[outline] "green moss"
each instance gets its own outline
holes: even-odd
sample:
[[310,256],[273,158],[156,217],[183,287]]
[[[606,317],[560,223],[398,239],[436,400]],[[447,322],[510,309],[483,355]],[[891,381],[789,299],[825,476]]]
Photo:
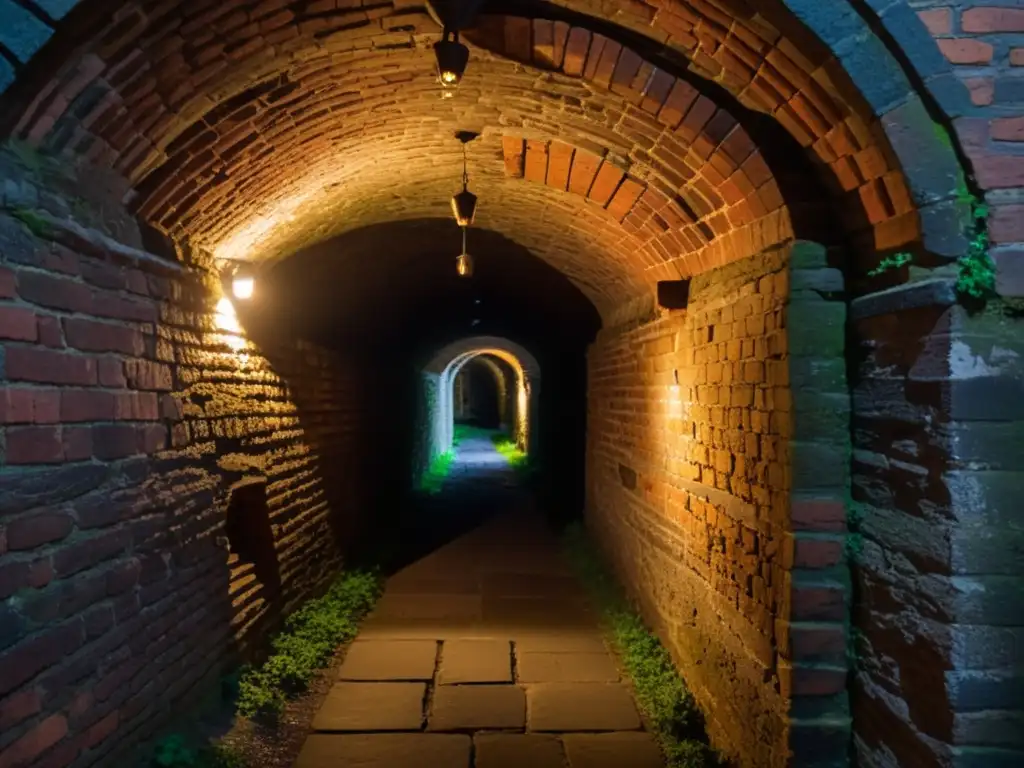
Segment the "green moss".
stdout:
[[420,490],[429,494],[436,494],[441,491],[443,484],[449,473],[454,459],[454,452],[448,451],[435,457],[432,461],[420,480]]
[[279,714],[288,698],[306,689],[314,674],[328,662],[338,645],[355,637],[359,620],[369,611],[379,594],[380,582],[376,574],[361,572],[343,573],[323,597],[309,601],[287,619],[285,628],[272,643],[273,652],[263,665],[244,671],[239,682],[238,714],[247,717],[261,715],[273,717]]
[[152,763],[159,768],[248,768],[248,761],[232,747],[219,743],[209,744],[197,749],[190,748],[181,734],[172,734],[161,741],[158,745]]
[[54,232],[52,225],[44,218],[35,212],[28,209],[16,208],[11,211],[11,215],[26,225],[33,234],[43,239],[52,239]]
[[668,652],[628,603],[614,577],[605,566],[591,544],[582,526],[576,525],[567,530],[564,541],[568,557],[599,608],[612,642],[632,683],[638,705],[665,754],[669,768],[704,768],[723,764],[709,745],[704,728],[704,718],[685,683],[679,675]]
[[892,255],[884,257],[875,269],[868,272],[868,275],[873,277],[881,275],[889,271],[900,268],[912,262],[913,258],[909,252],[899,252]]

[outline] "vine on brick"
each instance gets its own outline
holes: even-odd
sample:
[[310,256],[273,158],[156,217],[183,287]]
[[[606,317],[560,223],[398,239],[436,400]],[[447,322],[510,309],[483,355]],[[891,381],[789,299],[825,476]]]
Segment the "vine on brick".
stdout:
[[966,187],[962,181],[958,189],[959,199],[971,207],[971,223],[967,232],[968,242],[967,252],[958,260],[959,270],[957,285],[957,291],[961,296],[982,299],[993,293],[995,289],[995,267],[989,253],[989,238],[987,230],[988,206],[976,197]]

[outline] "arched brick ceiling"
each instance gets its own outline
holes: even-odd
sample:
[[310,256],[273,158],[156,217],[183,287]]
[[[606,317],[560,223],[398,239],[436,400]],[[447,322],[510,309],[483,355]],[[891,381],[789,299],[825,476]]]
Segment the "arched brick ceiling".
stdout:
[[[460,155],[451,133],[466,127],[484,134],[471,148],[471,187],[482,196],[478,224],[513,237],[568,274],[601,308],[610,308],[642,290],[652,280],[688,275],[792,235],[777,187],[765,168],[747,188],[735,183],[743,160],[725,147],[749,149],[735,120],[697,93],[673,112],[672,102],[689,86],[604,38],[562,23],[506,17],[485,18],[477,39],[499,55],[474,50],[466,80],[455,98],[442,101],[432,75],[435,24],[418,9],[399,10],[390,4],[347,9],[335,0],[171,3],[140,0],[119,10],[106,31],[41,92],[16,129],[19,135],[85,154],[93,161],[115,166],[137,185],[139,211],[159,228],[225,256],[273,258],[346,229],[396,219],[441,215],[458,183]],[[706,12],[694,25],[695,63],[709,68],[708,56],[734,67],[737,54],[757,71],[744,90],[723,70],[714,75],[749,104],[771,111],[772,92],[785,100],[773,111],[783,125],[833,168],[841,185],[863,200],[874,223],[903,214],[910,202],[864,120],[838,96],[830,81],[765,26],[733,20],[728,28],[715,21],[707,3],[694,3]],[[625,217],[558,189],[507,177],[503,172],[502,136],[571,143],[648,186]],[[702,153],[720,160],[695,170],[686,160]],[[624,73],[633,75],[629,87],[618,87]],[[693,240],[714,239],[711,249]]]

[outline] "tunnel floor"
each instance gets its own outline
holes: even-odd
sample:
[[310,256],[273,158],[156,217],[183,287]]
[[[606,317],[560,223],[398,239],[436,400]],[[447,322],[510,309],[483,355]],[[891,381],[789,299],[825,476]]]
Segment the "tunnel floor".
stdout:
[[[603,640],[596,616],[563,556],[558,542],[528,501],[523,501],[391,576],[384,593],[346,655],[338,679],[316,717],[294,768],[358,765],[367,768],[565,768],[662,768],[664,761],[653,737],[645,732],[630,691]],[[472,443],[463,445],[462,457],[474,456]]]

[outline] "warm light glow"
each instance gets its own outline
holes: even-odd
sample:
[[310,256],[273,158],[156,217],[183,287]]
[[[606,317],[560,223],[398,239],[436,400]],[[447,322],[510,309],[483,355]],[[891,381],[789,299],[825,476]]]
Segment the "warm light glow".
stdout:
[[227,297],[222,297],[217,305],[214,317],[216,326],[223,334],[220,339],[234,351],[238,352],[246,347],[246,340],[243,335],[243,330],[238,319],[234,306]]
[[464,277],[468,277],[472,275],[473,269],[473,265],[471,257],[468,254],[464,253],[458,256],[456,262],[456,269],[459,276]]
[[234,276],[232,284],[232,291],[235,298],[242,300],[247,300],[252,298],[254,291],[255,280],[252,276],[244,275]]
[[458,82],[459,78],[458,74],[452,71],[445,71],[441,73],[441,79],[443,83],[448,84],[454,84]]

